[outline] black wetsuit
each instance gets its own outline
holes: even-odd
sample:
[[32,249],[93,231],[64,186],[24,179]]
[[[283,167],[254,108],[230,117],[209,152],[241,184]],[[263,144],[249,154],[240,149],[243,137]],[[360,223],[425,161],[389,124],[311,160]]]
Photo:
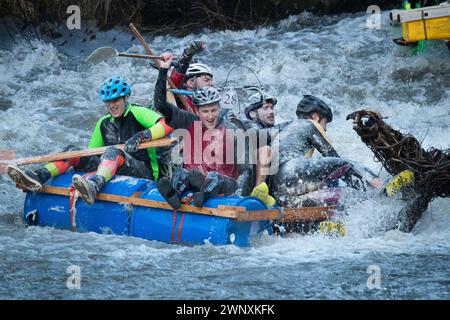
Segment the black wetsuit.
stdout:
[[[258,119],[254,120],[237,120],[237,126],[242,129],[246,131],[248,134],[254,131],[256,135],[256,148],[258,149],[265,146],[271,146],[272,142],[272,138],[274,138],[278,135],[280,131],[287,127],[290,123],[290,121],[275,125],[269,125],[265,124]],[[252,164],[252,175],[251,179],[253,188],[256,184],[256,164]],[[271,183],[272,185],[273,176],[269,175],[266,179],[266,182],[270,189]],[[249,139],[247,139],[247,148],[250,150],[255,147],[249,143]]]
[[[333,173],[342,171],[342,175],[337,177],[347,183],[349,187],[364,188],[364,179],[354,168],[353,163],[341,158],[317,127],[311,120],[303,119],[296,119],[283,130],[279,133],[279,145],[272,146],[274,157],[273,161],[279,161],[279,169],[273,178],[270,188],[274,196],[280,205],[285,206],[295,206],[295,201],[299,196],[308,192],[314,191],[325,186],[333,186],[337,181],[328,179]],[[314,149],[320,152],[325,157],[318,157],[310,158]],[[344,166],[345,170],[341,170]]]

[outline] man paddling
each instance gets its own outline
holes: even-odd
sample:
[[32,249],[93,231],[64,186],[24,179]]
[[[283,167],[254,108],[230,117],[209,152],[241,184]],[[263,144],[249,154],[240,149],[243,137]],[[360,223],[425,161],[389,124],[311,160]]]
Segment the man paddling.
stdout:
[[[94,204],[96,196],[104,185],[117,173],[136,177],[157,180],[159,175],[159,168],[156,156],[156,148],[150,148],[143,150],[138,150],[139,144],[143,142],[163,138],[174,130],[166,124],[164,118],[156,112],[148,108],[131,104],[128,100],[131,93],[131,87],[128,82],[121,77],[111,77],[104,81],[100,87],[99,96],[105,103],[108,113],[98,120],[87,148],[95,148],[105,146],[110,146],[100,158],[95,156],[78,158],[52,162],[34,171],[21,169],[15,166],[8,166],[7,172],[11,179],[23,188],[30,191],[37,192],[41,190],[43,185],[46,181],[67,171],[70,167],[82,171],[97,171],[94,175],[87,177],[77,174],[73,175],[73,185],[87,204]],[[113,145],[125,143],[124,152]]]

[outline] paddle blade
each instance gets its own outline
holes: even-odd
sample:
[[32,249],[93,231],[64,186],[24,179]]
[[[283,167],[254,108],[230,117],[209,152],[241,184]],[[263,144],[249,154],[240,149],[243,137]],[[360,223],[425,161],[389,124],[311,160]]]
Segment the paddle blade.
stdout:
[[119,55],[118,54],[117,50],[111,47],[102,47],[98,48],[89,55],[85,60],[86,63],[97,63],[110,58],[116,57]]

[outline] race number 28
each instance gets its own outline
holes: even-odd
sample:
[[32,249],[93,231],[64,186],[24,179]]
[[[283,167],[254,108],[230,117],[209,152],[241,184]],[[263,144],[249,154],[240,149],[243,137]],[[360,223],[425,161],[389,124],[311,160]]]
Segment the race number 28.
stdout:
[[222,92],[221,93],[221,103],[222,107],[231,109],[236,112],[239,112],[239,100],[237,92],[233,90],[226,90]]

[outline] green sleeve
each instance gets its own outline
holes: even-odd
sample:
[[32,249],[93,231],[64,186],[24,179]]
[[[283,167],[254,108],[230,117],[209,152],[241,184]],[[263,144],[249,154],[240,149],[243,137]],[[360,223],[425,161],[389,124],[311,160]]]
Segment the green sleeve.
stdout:
[[132,106],[130,111],[132,112],[135,118],[141,125],[147,129],[150,128],[156,124],[162,117],[162,115],[148,108]]
[[108,116],[104,116],[97,121],[96,125],[89,142],[88,147],[90,149],[105,146],[102,135],[101,131],[101,127],[102,121],[109,117]]

